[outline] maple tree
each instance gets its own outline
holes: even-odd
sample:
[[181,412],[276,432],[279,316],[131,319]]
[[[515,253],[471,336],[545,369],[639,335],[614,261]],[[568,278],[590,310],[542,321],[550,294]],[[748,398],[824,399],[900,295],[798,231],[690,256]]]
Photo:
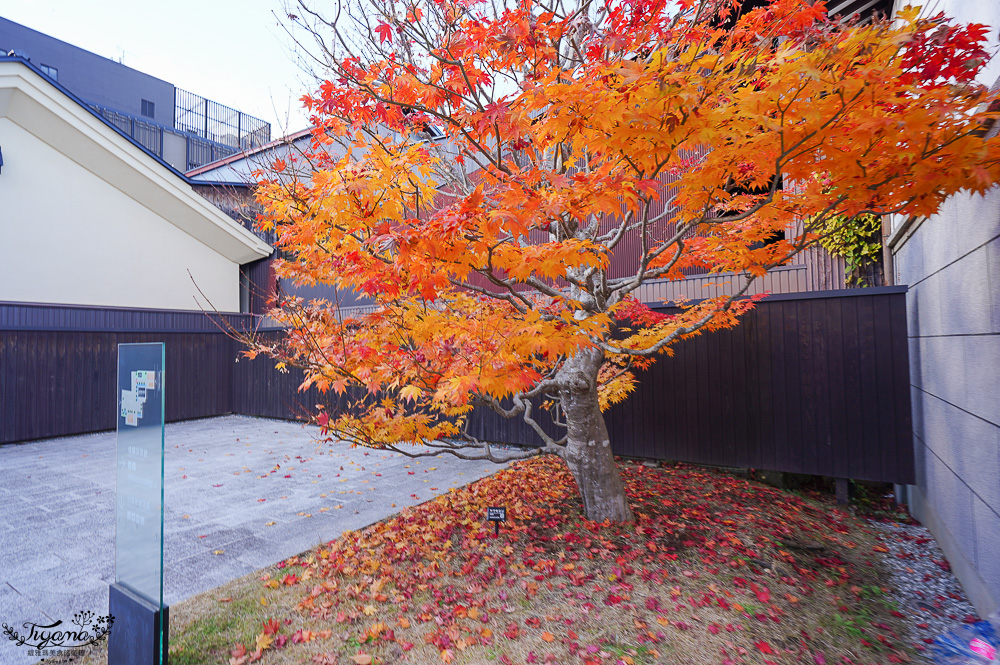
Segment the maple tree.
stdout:
[[[359,0],[324,18],[304,3],[290,19],[314,33],[327,80],[304,100],[315,124],[311,153],[260,174],[261,227],[276,233],[285,258],[277,264],[278,275],[304,284],[327,283],[368,296],[374,304],[368,313],[343,313],[334,302],[281,298],[271,315],[288,329],[279,341],[250,338],[250,354],[264,353],[304,371],[304,385],[353,395],[350,409],[317,415],[324,430],[356,444],[415,454],[447,452],[496,460],[548,453],[559,454],[573,474],[590,520],[632,520],[601,411],[633,390],[636,369],[646,367],[674,343],[702,332],[734,325],[755,299],[743,297],[751,281],[789,260],[837,224],[870,214],[930,215],[955,191],[984,192],[1000,178],[1000,142],[980,137],[987,91],[974,80],[985,60],[983,25],[958,26],[908,7],[896,21],[847,26],[826,17],[824,4],[781,0],[738,16],[728,0],[580,0],[526,0],[508,5],[467,0]],[[650,280],[679,280],[693,269],[745,276],[733,295],[681,302],[677,314],[656,313],[636,296]],[[507,452],[471,436],[466,425],[477,406],[526,421],[542,441],[538,449]],[[540,418],[551,417],[566,433],[552,437]],[[772,241],[799,222],[803,232]],[[613,264],[633,266],[625,275],[611,272]]]

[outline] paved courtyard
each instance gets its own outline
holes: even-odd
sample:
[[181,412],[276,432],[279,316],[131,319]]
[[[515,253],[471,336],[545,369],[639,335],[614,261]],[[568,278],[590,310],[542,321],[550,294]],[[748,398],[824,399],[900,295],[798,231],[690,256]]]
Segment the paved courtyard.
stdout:
[[[174,604],[339,536],[345,530],[357,529],[496,471],[500,467],[486,462],[470,462],[451,457],[412,459],[396,454],[317,443],[318,429],[297,423],[236,416],[169,424],[166,429],[164,578],[166,603]],[[81,609],[107,614],[109,585],[114,579],[115,432],[101,433],[0,446],[0,622],[19,628],[24,623],[50,624],[59,619],[66,623]],[[0,665],[11,665],[38,661],[5,637],[0,644]]]

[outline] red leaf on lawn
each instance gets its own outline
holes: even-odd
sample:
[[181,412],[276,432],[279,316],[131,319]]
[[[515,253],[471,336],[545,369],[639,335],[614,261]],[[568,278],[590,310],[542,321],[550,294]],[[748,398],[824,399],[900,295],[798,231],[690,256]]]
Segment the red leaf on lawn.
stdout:
[[769,590],[765,587],[760,587],[755,583],[751,583],[751,589],[755,594],[758,600],[763,603],[768,603],[770,600],[770,595]]
[[754,643],[757,648],[763,653],[770,654],[774,653],[773,649],[770,646],[768,642],[762,640]]

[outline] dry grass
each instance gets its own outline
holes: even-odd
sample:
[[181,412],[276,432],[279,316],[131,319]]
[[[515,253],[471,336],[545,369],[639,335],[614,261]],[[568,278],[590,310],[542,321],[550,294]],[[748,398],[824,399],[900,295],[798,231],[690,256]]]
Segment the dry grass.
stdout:
[[[638,518],[636,525],[602,525],[584,521],[571,479],[558,459],[540,459],[524,463],[282,563],[172,607],[170,664],[260,663],[528,663],[595,664],[620,663],[903,663],[915,655],[904,646],[904,627],[883,590],[876,540],[863,523],[837,507],[722,473],[682,466],[654,469],[628,462],[620,465]],[[507,505],[510,520],[496,539],[484,519],[486,505]],[[83,663],[105,663],[101,648],[94,648]]]

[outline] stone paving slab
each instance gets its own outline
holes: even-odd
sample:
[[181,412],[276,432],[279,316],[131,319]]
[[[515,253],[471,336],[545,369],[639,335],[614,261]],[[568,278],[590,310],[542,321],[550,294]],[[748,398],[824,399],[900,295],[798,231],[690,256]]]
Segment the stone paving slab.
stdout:
[[[414,459],[392,453],[318,443],[319,429],[292,422],[234,416],[167,424],[165,463],[165,602],[174,604],[339,536],[344,530],[355,530],[499,470],[497,465],[448,457]],[[87,609],[99,615],[108,613],[108,586],[114,579],[115,432],[108,432],[0,446],[0,621],[18,629],[26,622],[48,625],[60,619],[67,624],[75,613]],[[0,636],[0,665],[21,665],[38,661],[27,650]]]

